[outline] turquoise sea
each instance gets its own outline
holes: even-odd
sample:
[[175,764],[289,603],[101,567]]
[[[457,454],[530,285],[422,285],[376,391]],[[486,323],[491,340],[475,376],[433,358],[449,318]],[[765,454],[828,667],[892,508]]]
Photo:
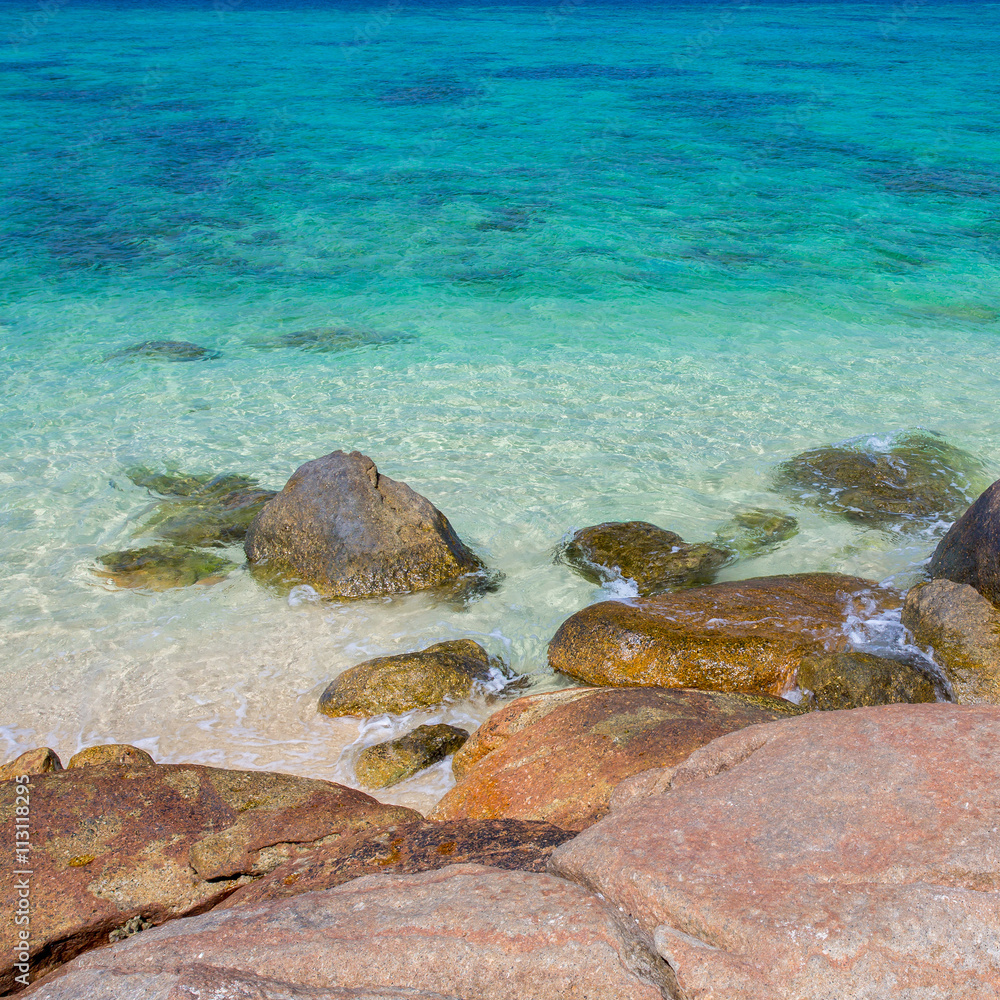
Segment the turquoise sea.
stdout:
[[[0,105],[4,150],[0,182],[0,436],[0,618],[4,756],[44,743],[66,755],[94,742],[134,742],[160,759],[276,769],[348,781],[358,748],[416,721],[478,722],[492,709],[485,698],[404,720],[334,721],[315,714],[316,697],[338,671],[367,657],[470,635],[546,685],[545,646],[560,621],[607,593],[552,560],[567,530],[607,519],[647,519],[697,542],[746,506],[779,507],[799,518],[800,533],[767,556],[727,567],[724,578],[824,568],[909,584],[947,525],[907,535],[861,527],[794,506],[771,490],[776,463],[807,448],[858,437],[882,443],[897,431],[925,427],[978,455],[992,478],[1000,474],[1000,72],[1000,4],[940,2],[615,2],[560,0],[520,3],[0,0]],[[464,609],[427,595],[334,604],[264,590],[243,567],[219,584],[155,592],[113,589],[93,574],[97,555],[130,546],[154,502],[124,474],[135,465],[204,473],[247,473],[278,489],[301,462],[339,448],[357,449],[434,501],[504,583]],[[222,355],[214,361],[106,360],[115,351],[148,340],[192,341]],[[382,797],[424,807],[448,786],[442,765]],[[335,327],[351,332],[317,344],[297,333]]]

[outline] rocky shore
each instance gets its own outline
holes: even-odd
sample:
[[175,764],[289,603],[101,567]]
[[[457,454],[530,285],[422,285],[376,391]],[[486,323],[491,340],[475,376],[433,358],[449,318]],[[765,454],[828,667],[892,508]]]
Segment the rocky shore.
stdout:
[[[700,543],[644,521],[608,522],[568,532],[554,558],[593,581],[628,583],[636,596],[582,607],[558,627],[547,648],[550,669],[572,687],[538,692],[471,639],[360,662],[329,682],[316,708],[324,715],[369,718],[461,700],[478,686],[494,693],[497,711],[474,732],[431,724],[367,749],[356,764],[357,785],[377,792],[449,756],[456,783],[427,817],[342,784],[275,773],[160,763],[130,745],[88,747],[63,764],[52,748],[38,747],[0,767],[0,814],[10,911],[29,918],[3,925],[0,994],[55,1000],[349,1000],[830,1000],[994,1000],[1000,987],[1000,481],[975,498],[978,462],[932,434],[904,434],[882,453],[842,445],[805,452],[775,470],[775,495],[880,530],[909,533],[954,520],[927,564],[925,577],[904,593],[876,581],[826,572],[754,577],[751,560],[795,535],[796,517],[782,509],[747,509]],[[208,586],[234,566],[212,550],[242,540],[253,574],[268,588],[308,585],[328,601],[428,590],[445,602],[466,602],[501,582],[429,500],[384,475],[360,452],[335,452],[298,468],[280,492],[265,490],[251,477],[131,472],[159,506],[139,531],[154,543],[102,557],[95,571],[117,587]],[[906,641],[875,653],[858,639],[866,625],[892,619]],[[734,565],[743,578],[714,582],[721,569]]]

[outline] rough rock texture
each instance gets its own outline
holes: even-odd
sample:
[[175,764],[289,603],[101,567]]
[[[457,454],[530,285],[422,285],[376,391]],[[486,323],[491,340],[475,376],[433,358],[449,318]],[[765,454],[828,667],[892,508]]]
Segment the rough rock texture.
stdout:
[[935,685],[925,674],[910,664],[852,650],[808,657],[798,667],[797,684],[806,694],[804,705],[821,710],[832,710],[899,703],[924,703],[937,701]]
[[479,644],[471,640],[463,639],[439,643],[420,651],[372,659],[345,670],[326,688],[319,701],[319,712],[334,717],[346,715],[372,716],[384,713],[397,714],[417,708],[435,705],[447,699],[460,699],[469,695],[475,680],[486,680],[490,675],[491,668],[500,665]]
[[646,522],[633,521],[629,522],[607,522],[578,530],[562,548],[560,557],[593,582],[602,583],[624,579],[634,581],[641,595],[655,594],[671,588],[712,582],[717,570],[731,558],[729,552],[705,543],[689,544],[676,534]]
[[982,473],[981,465],[973,456],[951,445],[935,434],[920,431],[901,434],[885,439],[868,438],[807,451],[785,462],[778,470],[775,486],[795,499],[859,523],[888,528],[924,527],[939,520],[953,518],[970,503],[976,492],[976,485]]
[[739,513],[717,530],[717,538],[721,546],[734,551],[743,558],[752,558],[795,536],[798,532],[798,523],[795,518],[780,511],[768,508],[753,508]]
[[680,997],[752,1000],[973,1000],[995,998],[1000,980],[1000,824],[1000,708],[936,705],[901,705],[814,714],[725,736],[696,752],[674,772],[669,791],[630,802],[553,853],[554,870],[598,892],[634,919],[675,971]]
[[122,588],[142,588],[157,591],[197,584],[208,585],[220,582],[236,566],[231,561],[203,550],[194,550],[168,545],[155,545],[133,550],[116,551],[97,557],[102,569],[94,569],[95,574]]
[[197,963],[181,965],[176,971],[122,973],[105,969],[81,971],[65,978],[56,976],[29,988],[24,996],[40,1000],[465,1000],[461,997],[395,987],[380,989],[301,986],[244,972]]
[[489,718],[453,760],[459,784],[446,794],[431,815],[431,819],[514,817],[547,821],[564,829],[581,830],[605,815],[614,787],[627,778],[650,767],[676,765],[697,748],[723,734],[750,725],[798,715],[803,710],[771,696],[637,688],[582,689],[571,698],[564,691],[531,695],[518,699]]
[[151,755],[139,748],[126,744],[110,744],[90,747],[80,751],[71,757],[66,768],[76,768],[90,766],[111,764],[136,766],[151,765],[155,763]]
[[267,875],[237,890],[221,904],[221,908],[254,904],[334,887],[369,874],[412,873],[442,868],[453,864],[474,863],[502,869],[543,872],[553,848],[570,839],[574,834],[546,823],[511,819],[497,820],[462,820],[403,824],[364,831],[345,838],[329,848],[320,848],[283,864]]
[[[253,875],[262,875],[298,853],[367,827],[419,820],[419,814],[401,807],[385,806],[359,791],[328,782],[264,772],[230,771],[195,765],[111,765],[84,767],[32,777],[30,790],[31,878],[31,967],[35,978],[91,947],[109,942],[109,935],[136,918],[153,924],[210,907]],[[0,992],[12,986],[11,959],[15,929],[11,920],[0,925]],[[13,831],[17,784],[0,783],[0,826]],[[25,867],[15,861],[13,836],[0,840],[0,862],[7,871]]]
[[915,586],[907,594],[902,614],[902,622],[913,634],[917,645],[932,648],[934,658],[942,667],[955,700],[961,704],[1000,704],[1000,612],[976,590],[970,586],[940,579]]
[[63,770],[62,763],[54,750],[46,747],[40,747],[27,751],[16,758],[0,767],[0,781],[27,775],[36,775]]
[[588,606],[562,624],[548,647],[551,667],[585,683],[596,685],[643,685],[727,691],[754,691],[779,694],[792,688],[796,668],[804,656],[843,647],[847,642],[842,630],[849,610],[864,617],[898,605],[902,596],[867,580],[835,574],[818,573],[758,578],[719,584],[626,603],[611,601]]
[[288,481],[283,490],[260,511],[247,532],[245,548],[248,559],[266,579],[308,583],[326,597],[352,597],[400,593],[435,587],[484,569],[479,559],[462,543],[441,511],[406,485],[379,474],[372,460],[358,452],[338,451],[300,466]]
[[294,331],[281,334],[277,339],[258,345],[267,348],[292,348],[321,353],[333,353],[368,347],[377,347],[413,340],[410,335],[345,326],[334,326]]
[[108,355],[106,360],[132,360],[146,358],[176,362],[184,362],[219,359],[222,353],[190,342],[178,341],[144,341],[130,346]]
[[929,576],[972,586],[996,606],[1000,606],[1000,481],[997,481],[978,497],[965,513],[955,522],[935,550],[928,566]]
[[441,760],[458,750],[469,738],[469,731],[445,724],[420,726],[399,738],[368,747],[360,755],[355,768],[356,777],[365,787],[377,789],[392,786]]
[[116,976],[175,973],[197,963],[318,989],[328,987],[407,988],[475,1000],[661,1000],[670,975],[666,966],[630,935],[594,894],[547,874],[497,870],[475,865],[454,865],[441,870],[411,875],[372,875],[329,890],[253,906],[218,910],[152,929],[118,945],[82,956],[38,996],[50,1000],[104,1000],[105,994],[80,991],[94,983],[93,971],[113,970]]

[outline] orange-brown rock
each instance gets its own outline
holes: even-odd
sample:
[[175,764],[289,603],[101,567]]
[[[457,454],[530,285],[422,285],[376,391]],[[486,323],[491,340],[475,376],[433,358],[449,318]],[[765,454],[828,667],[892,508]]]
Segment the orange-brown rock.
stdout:
[[672,774],[666,791],[633,799],[553,853],[552,869],[600,894],[654,944],[676,975],[675,997],[753,1000],[897,1000],[993,1000],[1000,982],[1000,707],[921,703],[816,713],[727,735],[697,751]]
[[[420,820],[419,814],[406,808],[383,805],[364,793],[329,782],[264,772],[224,770],[196,765],[155,765],[143,764],[97,765],[33,776],[29,788],[30,865],[17,856],[13,834],[19,784],[0,782],[0,826],[12,833],[0,841],[0,862],[6,871],[29,868],[31,975],[35,979],[81,952],[147,926],[206,909],[243,884],[314,845],[324,845],[369,826]],[[0,968],[0,993],[15,986],[12,962],[16,930],[12,919],[0,926],[0,947],[5,958]]]
[[453,766],[459,781],[430,815],[434,819],[513,817],[546,821],[564,829],[582,830],[607,813],[612,792],[621,781],[647,769],[678,764],[699,747],[724,734],[750,725],[796,716],[804,710],[771,696],[644,688],[572,689],[523,697],[492,715],[456,755]]
[[849,614],[865,618],[901,604],[902,595],[868,580],[836,574],[812,573],[732,581],[629,602],[607,601],[584,608],[562,624],[549,645],[549,664],[556,670],[591,685],[642,685],[780,694],[792,688],[797,666],[806,655],[845,648],[844,626]]
[[22,776],[28,776],[47,773],[55,771],[61,771],[63,767],[58,755],[51,749],[47,747],[40,747],[27,751],[16,758],[0,767],[0,782]]
[[387,873],[415,873],[455,864],[474,863],[502,869],[543,872],[553,848],[575,835],[546,823],[513,819],[475,820],[464,819],[442,823],[432,822],[400,824],[380,829],[370,829],[344,838],[328,848],[320,848],[283,864],[267,875],[237,890],[221,904],[220,908],[248,905],[334,887],[365,875]]

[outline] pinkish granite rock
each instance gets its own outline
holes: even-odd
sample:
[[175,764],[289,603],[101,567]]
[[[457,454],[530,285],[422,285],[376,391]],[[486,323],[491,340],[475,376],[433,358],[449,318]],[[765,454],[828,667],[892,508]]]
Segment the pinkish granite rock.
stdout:
[[921,703],[812,714],[727,735],[697,751],[673,772],[669,787],[657,795],[649,775],[637,777],[612,814],[553,853],[552,868],[621,906],[675,972],[679,997],[689,1000],[831,1000],[994,1000],[1000,986],[1000,708]]
[[[136,986],[154,982],[161,992],[134,994],[150,1000],[185,997],[165,991],[197,964],[234,978],[252,976],[276,981],[288,992],[243,993],[250,997],[342,997],[334,988],[352,987],[348,997],[404,997],[403,988],[469,1000],[663,1000],[671,978],[668,967],[632,936],[615,914],[592,893],[552,875],[492,869],[477,865],[458,865],[415,875],[374,875],[332,889],[249,907],[213,911],[144,932],[120,944],[84,955],[24,995],[34,1000],[117,1000],[128,995],[115,985],[128,976]],[[219,993],[189,991],[186,997],[217,997]]]

